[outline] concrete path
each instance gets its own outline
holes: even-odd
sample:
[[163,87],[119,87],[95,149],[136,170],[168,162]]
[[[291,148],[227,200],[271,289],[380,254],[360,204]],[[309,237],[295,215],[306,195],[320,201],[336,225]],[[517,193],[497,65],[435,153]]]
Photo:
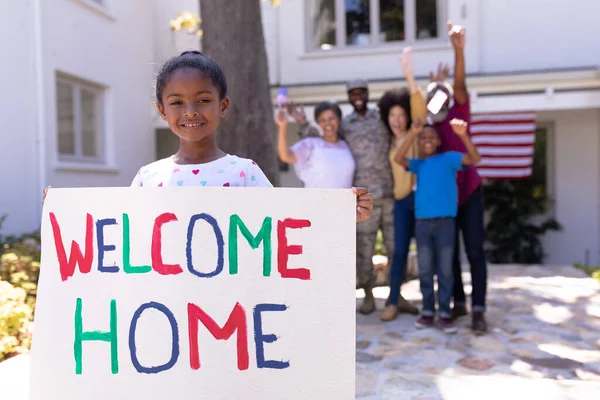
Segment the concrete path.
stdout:
[[[600,399],[600,284],[572,267],[552,267],[492,266],[489,273],[488,298],[490,333],[482,338],[471,335],[468,317],[458,321],[459,331],[456,335],[446,335],[436,330],[416,330],[413,325],[417,317],[404,315],[391,322],[381,323],[378,314],[357,317],[357,369],[356,398],[368,400],[383,399],[462,399]],[[403,294],[409,300],[420,306],[419,281],[412,281],[403,286]],[[389,290],[381,287],[376,293],[378,299],[378,311],[383,308]],[[464,274],[465,285],[470,282],[469,274]],[[363,296],[358,290],[357,297]]]
[[[357,353],[356,398],[363,400],[430,400],[511,399],[576,400],[600,399],[600,284],[572,267],[550,267],[492,266],[489,275],[489,312],[490,334],[482,337],[474,337],[468,328],[469,318],[459,321],[459,333],[449,336],[435,330],[418,331],[413,327],[416,317],[404,315],[392,322],[382,323],[378,317],[389,290],[385,288],[377,288],[378,313],[366,317],[359,315],[357,319]],[[0,400],[27,400],[29,356],[23,355],[0,364]],[[419,305],[420,297],[417,281],[412,281],[403,286],[403,293],[407,299]],[[357,305],[362,293],[357,291]],[[469,275],[465,274],[465,282],[469,283]]]

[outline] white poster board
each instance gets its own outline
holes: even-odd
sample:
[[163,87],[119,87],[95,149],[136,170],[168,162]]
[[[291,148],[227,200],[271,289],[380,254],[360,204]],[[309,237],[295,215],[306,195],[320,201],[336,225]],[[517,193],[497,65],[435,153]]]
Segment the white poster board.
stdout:
[[89,189],[50,189],[43,211],[41,272],[32,343],[31,400],[130,399],[273,399],[355,399],[355,198],[350,190],[269,189],[254,188],[97,188]]

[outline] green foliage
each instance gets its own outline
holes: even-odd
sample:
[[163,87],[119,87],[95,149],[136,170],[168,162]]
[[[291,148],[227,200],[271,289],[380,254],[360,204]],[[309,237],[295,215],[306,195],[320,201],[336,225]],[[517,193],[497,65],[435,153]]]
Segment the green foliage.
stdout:
[[377,255],[386,255],[386,252],[385,247],[383,241],[383,236],[381,231],[378,231],[376,239],[375,250],[374,254]]
[[587,274],[594,278],[599,282],[600,282],[600,266],[591,266],[579,263],[574,263],[574,267],[579,269],[583,271]]
[[533,170],[532,175],[529,179],[517,180],[495,180],[484,184],[485,209],[491,215],[486,227],[487,244],[486,253],[490,262],[499,263],[541,264],[545,256],[542,241],[543,235],[549,230],[562,230],[560,224],[552,217],[545,218],[540,222],[535,221],[548,213],[549,209],[548,204],[546,174],[546,135],[538,132],[536,139]]
[[12,286],[10,283],[0,280],[0,361],[13,355],[14,354],[27,352],[30,346],[31,340],[32,315],[33,311],[31,307],[25,303],[26,293],[24,289]]
[[[17,353],[28,352],[31,340],[31,330],[36,299],[40,265],[40,240],[38,232],[18,236],[8,236],[0,235],[0,361]],[[0,230],[2,223],[6,217],[0,217]]]

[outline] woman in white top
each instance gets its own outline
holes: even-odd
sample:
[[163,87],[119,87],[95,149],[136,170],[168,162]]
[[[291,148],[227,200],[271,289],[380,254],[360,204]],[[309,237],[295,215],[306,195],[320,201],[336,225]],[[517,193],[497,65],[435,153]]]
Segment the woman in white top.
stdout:
[[342,113],[337,104],[329,102],[322,102],[315,109],[315,118],[321,129],[322,137],[306,137],[290,147],[287,140],[287,132],[288,120],[286,112],[281,108],[276,117],[276,122],[279,128],[278,141],[278,152],[280,160],[289,164],[294,164],[297,175],[304,183],[306,188],[351,188],[353,183],[355,162],[348,145],[339,135]]

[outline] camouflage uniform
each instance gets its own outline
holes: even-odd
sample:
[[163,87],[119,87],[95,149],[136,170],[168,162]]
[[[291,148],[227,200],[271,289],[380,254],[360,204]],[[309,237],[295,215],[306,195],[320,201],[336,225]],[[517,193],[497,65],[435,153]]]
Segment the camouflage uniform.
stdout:
[[[388,255],[394,254],[394,212],[393,179],[388,157],[390,149],[390,136],[380,119],[379,111],[370,108],[364,116],[354,112],[343,119],[341,126],[341,135],[348,143],[356,163],[354,185],[367,188],[372,194],[374,199],[374,205],[371,217],[366,221],[357,224],[357,255],[356,262],[358,287],[366,287],[373,286],[375,277],[372,259],[374,253],[377,231],[382,230],[384,243]],[[307,122],[300,125],[300,132],[303,137],[319,135],[318,131]]]

